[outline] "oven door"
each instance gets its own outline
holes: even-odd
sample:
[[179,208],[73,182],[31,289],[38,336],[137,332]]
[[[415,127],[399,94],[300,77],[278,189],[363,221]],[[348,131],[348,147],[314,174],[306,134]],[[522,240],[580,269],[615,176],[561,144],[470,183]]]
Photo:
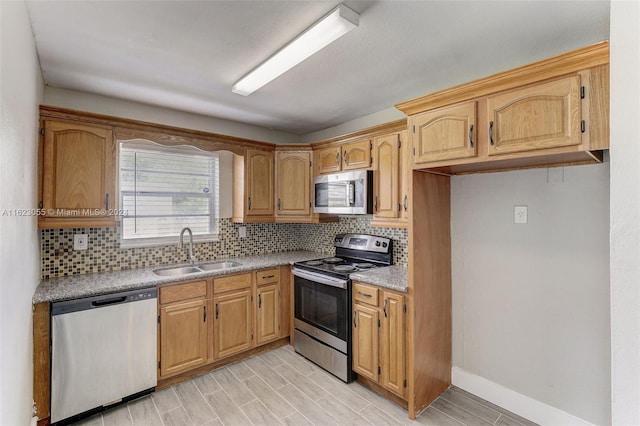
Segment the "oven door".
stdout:
[[295,328],[347,354],[347,345],[350,322],[349,314],[350,308],[349,301],[350,299],[348,281],[328,276],[294,268],[293,272],[294,278],[294,294]]

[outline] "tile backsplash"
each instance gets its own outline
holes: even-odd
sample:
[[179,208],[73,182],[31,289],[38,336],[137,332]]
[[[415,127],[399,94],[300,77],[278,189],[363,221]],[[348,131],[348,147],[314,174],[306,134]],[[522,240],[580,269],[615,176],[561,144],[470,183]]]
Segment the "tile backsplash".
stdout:
[[[275,223],[235,224],[229,219],[219,219],[219,241],[198,243],[194,243],[194,254],[199,261],[206,260],[298,250],[308,250],[330,255],[334,252],[333,238],[337,233],[351,232],[368,233],[387,237],[394,240],[394,263],[406,265],[408,260],[407,231],[402,229],[370,227],[371,215],[362,216],[342,216],[339,222],[319,224],[287,224]],[[121,248],[119,242],[119,227],[101,228],[41,229],[41,275],[42,279],[71,275],[159,266],[183,263],[187,261],[187,249],[177,249],[177,244],[150,247],[130,248]],[[73,251],[73,234],[87,234],[89,239],[88,250]],[[241,225],[247,227],[247,238],[238,239],[238,229]]]

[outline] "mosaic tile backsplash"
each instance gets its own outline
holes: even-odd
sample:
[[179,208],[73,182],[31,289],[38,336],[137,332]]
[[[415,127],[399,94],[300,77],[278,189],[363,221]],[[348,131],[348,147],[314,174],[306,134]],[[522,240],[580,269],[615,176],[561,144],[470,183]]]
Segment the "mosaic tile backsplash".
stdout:
[[[219,242],[194,243],[194,254],[199,261],[298,250],[308,250],[326,254],[334,254],[333,238],[337,233],[354,232],[373,234],[394,239],[394,264],[406,265],[408,260],[408,250],[407,231],[402,229],[370,227],[371,215],[340,217],[339,222],[319,224],[285,224],[275,223],[235,224],[229,219],[219,219]],[[41,279],[80,274],[161,266],[187,262],[187,249],[177,249],[177,244],[161,246],[134,248],[120,248],[118,227],[101,228],[45,229],[41,230]],[[73,251],[73,234],[88,234],[88,250]],[[247,227],[247,238],[238,239],[238,229],[241,225]]]

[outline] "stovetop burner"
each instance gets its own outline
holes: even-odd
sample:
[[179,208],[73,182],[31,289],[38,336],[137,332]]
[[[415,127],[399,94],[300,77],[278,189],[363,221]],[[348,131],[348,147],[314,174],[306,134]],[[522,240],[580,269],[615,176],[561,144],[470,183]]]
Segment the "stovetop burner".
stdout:
[[344,262],[345,261],[341,258],[337,257],[332,257],[328,258],[322,259],[323,262],[329,264],[335,264]]
[[376,265],[366,262],[368,263],[356,263],[353,265],[357,268],[362,269],[369,269],[374,267]]
[[356,270],[356,266],[352,265],[336,265],[332,268],[337,272],[345,272],[354,271]]
[[313,260],[309,261],[303,263],[310,266],[315,266],[322,265],[324,262],[321,260]]

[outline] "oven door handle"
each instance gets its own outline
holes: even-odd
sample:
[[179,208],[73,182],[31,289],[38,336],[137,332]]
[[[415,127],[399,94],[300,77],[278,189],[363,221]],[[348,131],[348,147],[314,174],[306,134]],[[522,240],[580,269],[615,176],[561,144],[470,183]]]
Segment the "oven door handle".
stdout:
[[332,277],[294,268],[292,272],[294,276],[295,276],[314,282],[339,288],[346,289],[347,287],[348,281]]

